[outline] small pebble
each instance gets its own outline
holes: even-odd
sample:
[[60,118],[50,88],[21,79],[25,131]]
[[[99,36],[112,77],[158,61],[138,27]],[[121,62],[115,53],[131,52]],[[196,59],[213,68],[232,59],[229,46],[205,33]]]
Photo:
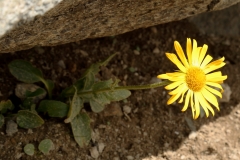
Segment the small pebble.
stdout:
[[183,155],[179,158],[181,159],[185,159],[185,155]]
[[121,108],[118,103],[111,103],[110,105],[106,106],[106,109],[104,109],[103,114],[103,115],[107,117],[110,116],[122,116],[123,114]]
[[82,50],[80,50],[80,54],[81,53],[83,57],[87,57],[89,55],[86,51]]
[[137,113],[138,112],[138,108],[134,109],[133,113]]
[[23,153],[17,153],[15,156],[16,159],[20,159],[23,155]]
[[152,77],[150,81],[150,83],[155,83],[162,82],[162,80],[156,77]]
[[63,69],[66,69],[66,66],[63,60],[59,60],[61,61],[58,61],[58,65]]
[[70,70],[73,74],[77,69],[77,64],[75,63],[74,62],[71,66]]
[[167,147],[165,148],[169,147],[169,143],[165,142],[167,143],[164,143],[164,147]]
[[229,85],[224,83],[223,85],[222,83],[222,87],[224,91],[222,94],[222,98],[218,100],[221,102],[229,102],[231,97],[231,93],[232,93],[231,89]]
[[195,133],[194,131],[190,133],[188,137],[190,139],[195,139],[197,136],[198,135],[196,131]]
[[120,158],[118,157],[114,157],[113,160],[120,160]]
[[157,34],[157,32],[158,32],[156,27],[151,27],[151,31],[155,34]]
[[140,55],[140,52],[138,50],[134,50],[134,54],[136,55]]
[[33,132],[32,129],[28,129],[27,133],[30,134],[34,133]]
[[102,153],[103,149],[104,151],[105,145],[104,143],[103,143],[98,143],[98,149],[99,153]]
[[131,113],[131,108],[129,106],[125,105],[123,107],[123,111],[127,114]]
[[96,146],[94,148],[93,146],[90,150],[90,153],[92,157],[96,159],[97,158],[99,157],[99,153]]
[[127,158],[127,160],[133,160],[135,158],[133,156],[129,155],[125,158]]
[[226,133],[230,134],[228,133],[231,133],[231,131],[232,130],[228,129],[227,128]]
[[123,66],[123,69],[129,68],[128,67],[125,63]]
[[160,51],[157,46],[153,51],[154,54],[159,54],[160,52]]
[[18,126],[13,120],[9,120],[8,122],[7,120],[6,127],[6,133],[8,136],[12,136],[14,133],[18,132]]

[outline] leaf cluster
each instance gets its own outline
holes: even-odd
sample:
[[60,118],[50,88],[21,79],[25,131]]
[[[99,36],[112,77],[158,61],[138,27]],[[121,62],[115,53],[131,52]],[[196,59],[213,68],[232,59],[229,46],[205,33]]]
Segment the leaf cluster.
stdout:
[[[118,84],[119,80],[115,80],[111,79],[103,81],[99,81],[94,76],[100,71],[100,67],[107,65],[110,60],[116,55],[114,54],[109,57],[105,60],[91,65],[79,79],[73,85],[68,87],[62,91],[57,100],[52,99],[52,93],[54,86],[53,81],[44,78],[42,72],[27,61],[21,60],[13,60],[8,66],[12,75],[20,81],[27,83],[31,83],[42,82],[46,88],[39,87],[36,91],[26,91],[25,96],[20,106],[21,110],[19,110],[15,116],[18,125],[23,128],[36,128],[42,125],[44,121],[38,113],[48,114],[48,116],[58,118],[64,118],[64,123],[70,123],[74,137],[79,146],[83,147],[87,145],[91,139],[91,133],[90,118],[84,108],[84,103],[89,103],[93,112],[98,113],[104,110],[105,105],[110,103],[113,101],[119,101],[124,99],[131,95],[131,91],[121,88]],[[0,102],[0,128],[4,122],[4,115],[9,110],[14,109],[10,100]],[[36,97],[41,97],[48,92],[48,99],[43,99],[36,103]]]

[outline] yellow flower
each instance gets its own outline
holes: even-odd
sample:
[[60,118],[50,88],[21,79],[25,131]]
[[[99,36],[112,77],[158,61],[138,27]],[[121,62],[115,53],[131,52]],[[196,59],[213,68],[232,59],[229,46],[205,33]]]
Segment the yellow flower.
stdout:
[[166,55],[179,69],[179,71],[159,75],[156,77],[163,79],[167,79],[173,83],[166,86],[165,89],[172,90],[168,93],[172,96],[170,98],[167,102],[168,105],[173,103],[180,97],[179,103],[182,103],[185,96],[185,102],[182,111],[186,110],[190,104],[192,111],[193,118],[196,119],[199,117],[200,111],[200,105],[205,112],[207,117],[209,116],[209,110],[214,116],[214,111],[209,102],[219,110],[218,102],[216,96],[221,97],[223,96],[219,90],[223,91],[223,90],[220,84],[227,79],[227,75],[223,76],[222,75],[221,71],[211,72],[222,67],[226,64],[222,61],[224,61],[224,57],[218,60],[209,63],[213,59],[210,55],[206,55],[207,50],[208,46],[204,44],[203,47],[197,47],[197,43],[196,40],[193,40],[193,46],[190,38],[187,38],[186,50],[187,54],[187,59],[184,53],[181,46],[178,41],[174,41],[174,46],[177,53],[178,57],[172,53],[166,53]]

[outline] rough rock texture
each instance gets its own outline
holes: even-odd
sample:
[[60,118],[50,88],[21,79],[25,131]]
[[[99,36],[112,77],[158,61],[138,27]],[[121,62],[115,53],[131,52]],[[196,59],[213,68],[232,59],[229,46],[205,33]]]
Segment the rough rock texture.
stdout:
[[230,6],[239,2],[240,0],[113,0],[31,0],[0,0],[0,53],[10,52],[20,50],[27,49],[38,45],[43,46],[48,46],[62,44],[89,38],[101,37],[106,36],[111,36],[127,32],[136,29],[182,19],[194,15],[205,12],[222,9]]
[[236,38],[240,36],[240,13],[239,15],[240,7],[240,3],[238,3],[238,4],[231,7],[231,8],[213,12],[209,13],[205,13],[195,16],[190,17],[189,19],[191,23],[195,24],[196,27],[200,30],[202,34],[210,34],[215,36],[234,37]]

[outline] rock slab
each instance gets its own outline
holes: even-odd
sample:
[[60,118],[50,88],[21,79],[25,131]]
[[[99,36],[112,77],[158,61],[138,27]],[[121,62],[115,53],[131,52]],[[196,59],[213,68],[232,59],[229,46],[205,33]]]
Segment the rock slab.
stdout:
[[37,46],[52,46],[82,40],[88,38],[92,38],[109,36],[113,36],[137,29],[178,20],[201,13],[222,9],[230,6],[239,2],[240,0],[150,0],[78,0],[0,0],[0,53],[4,53],[27,49]]

